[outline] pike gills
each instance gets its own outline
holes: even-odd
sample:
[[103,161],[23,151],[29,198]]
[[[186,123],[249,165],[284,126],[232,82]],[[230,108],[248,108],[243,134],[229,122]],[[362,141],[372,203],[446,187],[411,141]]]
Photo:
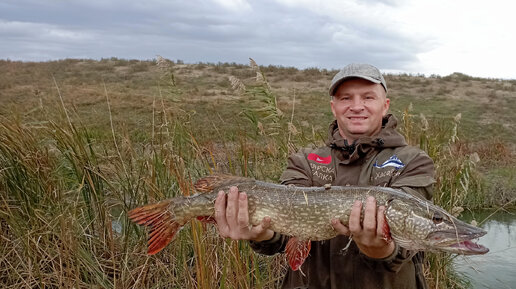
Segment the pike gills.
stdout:
[[460,221],[443,209],[426,200],[422,200],[403,191],[384,187],[352,187],[348,186],[314,187],[297,187],[273,184],[247,178],[224,175],[210,175],[197,181],[193,187],[201,194],[171,198],[155,204],[150,204],[131,210],[128,215],[135,223],[150,227],[148,246],[148,254],[155,254],[164,248],[174,237],[180,228],[190,220],[195,218],[206,222],[213,221],[215,199],[218,191],[222,190],[227,192],[232,185],[248,195],[249,222],[253,225],[259,225],[267,215],[271,220],[269,229],[291,237],[285,249],[289,264],[293,270],[297,270],[302,264],[309,253],[311,240],[325,240],[338,236],[329,221],[335,217],[347,226],[352,206],[356,199],[364,202],[368,196],[375,196],[378,206],[386,206],[385,215],[388,226],[384,227],[385,236],[392,239],[403,248],[415,250],[441,251],[468,255],[488,253],[488,248],[470,241],[486,234],[484,230]]

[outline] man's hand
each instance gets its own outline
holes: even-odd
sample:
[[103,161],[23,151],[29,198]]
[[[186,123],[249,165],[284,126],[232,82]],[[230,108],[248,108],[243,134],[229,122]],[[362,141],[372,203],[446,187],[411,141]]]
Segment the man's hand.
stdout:
[[238,187],[232,186],[227,195],[222,191],[219,192],[215,202],[215,218],[219,232],[222,237],[228,237],[234,240],[244,240],[263,241],[271,239],[275,233],[271,230],[267,228],[270,226],[270,218],[266,216],[258,226],[250,226],[249,222],[248,205],[247,195],[243,192],[239,194]]
[[384,258],[392,254],[395,248],[394,242],[386,240],[386,236],[384,236],[385,216],[384,217],[385,207],[383,206],[379,207],[377,212],[376,207],[376,201],[374,197],[371,196],[366,199],[366,206],[364,212],[363,222],[360,221],[362,206],[362,202],[357,200],[354,204],[350,215],[348,227],[344,226],[338,219],[332,219],[332,225],[339,234],[350,236],[355,242],[362,253],[369,257],[379,259]]

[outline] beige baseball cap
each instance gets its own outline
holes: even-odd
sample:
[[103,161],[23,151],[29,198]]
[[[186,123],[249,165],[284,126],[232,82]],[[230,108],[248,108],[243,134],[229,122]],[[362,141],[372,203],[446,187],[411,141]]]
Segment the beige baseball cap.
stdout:
[[361,78],[370,81],[374,83],[381,84],[387,93],[387,86],[384,78],[378,68],[369,64],[358,64],[354,63],[348,65],[341,70],[336,74],[332,80],[329,90],[330,97],[334,95],[339,85],[343,82],[351,78]]

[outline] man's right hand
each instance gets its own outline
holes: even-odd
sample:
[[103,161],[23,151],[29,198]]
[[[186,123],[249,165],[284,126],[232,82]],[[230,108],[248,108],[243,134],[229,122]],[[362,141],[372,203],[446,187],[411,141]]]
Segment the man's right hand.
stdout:
[[219,232],[222,237],[228,237],[234,240],[250,240],[258,242],[272,239],[274,233],[272,230],[268,229],[270,225],[270,217],[265,217],[259,225],[254,226],[249,224],[248,204],[247,195],[243,192],[239,192],[237,187],[233,186],[230,189],[228,194],[226,195],[224,191],[220,191],[215,201],[215,218]]

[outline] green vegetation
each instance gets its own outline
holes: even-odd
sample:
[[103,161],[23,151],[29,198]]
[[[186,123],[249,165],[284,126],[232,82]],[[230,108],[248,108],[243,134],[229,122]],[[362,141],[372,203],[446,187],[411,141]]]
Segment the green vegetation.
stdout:
[[[303,146],[322,145],[331,116],[326,91],[328,82],[335,72],[312,68],[303,70],[293,68],[248,66],[233,64],[185,64],[160,58],[155,61],[140,61],[111,58],[99,61],[70,59],[43,63],[0,61],[0,169],[0,281],[3,287],[44,288],[276,288],[285,270],[283,256],[267,257],[254,254],[245,242],[222,240],[212,226],[194,222],[179,233],[178,240],[155,256],[146,256],[146,232],[128,221],[125,213],[137,205],[156,201],[179,194],[192,194],[192,180],[214,171],[225,172],[276,182],[285,166],[287,156]],[[449,210],[464,206],[470,208],[509,205],[515,200],[514,139],[514,87],[516,82],[473,78],[459,74],[441,78],[388,74],[389,93],[393,101],[392,111],[399,118],[399,127],[411,144],[420,146],[434,159],[438,173],[434,201]],[[431,255],[425,267],[428,279],[434,288],[464,288],[467,284],[454,276],[448,255]]]

